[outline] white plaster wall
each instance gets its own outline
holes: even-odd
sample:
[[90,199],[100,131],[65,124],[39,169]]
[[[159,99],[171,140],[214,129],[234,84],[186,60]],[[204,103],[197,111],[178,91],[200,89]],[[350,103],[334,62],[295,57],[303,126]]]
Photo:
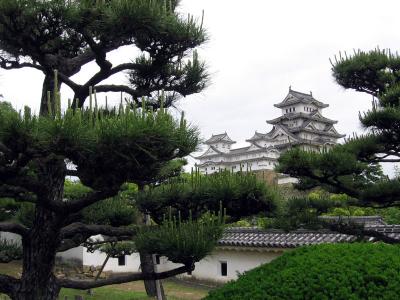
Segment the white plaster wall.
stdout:
[[86,251],[83,246],[78,246],[80,247],[73,248],[66,251],[60,252],[57,253],[57,257],[59,257],[63,259],[64,260],[77,260],[83,263],[83,252]]
[[[282,254],[284,251],[268,252],[263,252],[247,250],[243,250],[243,248],[237,248],[240,250],[224,249],[216,249],[212,254],[195,264],[195,269],[191,275],[185,274],[179,276],[203,280],[221,282],[237,279],[238,274],[252,269],[262,264],[268,263]],[[118,259],[110,258],[105,267],[104,271],[121,272],[136,272],[140,271],[140,260],[138,252],[126,257],[126,266],[118,266]],[[88,253],[83,249],[83,265],[88,266],[101,266],[107,255],[98,251],[94,253]],[[181,265],[170,262],[164,257],[160,257],[160,264],[156,266],[157,273],[173,269]],[[227,262],[227,276],[221,276],[221,261]]]
[[[105,266],[104,271],[110,271],[118,273],[129,272],[138,272],[140,269],[140,258],[138,253],[131,254],[133,255],[126,256],[125,261],[125,266],[118,266],[118,258],[110,258]],[[95,251],[94,253],[88,253],[85,248],[83,251],[83,265],[88,266],[101,266],[106,258],[106,254],[99,251]]]
[[321,122],[318,122],[314,121],[313,123],[315,127],[319,130],[323,130],[325,128],[325,124]]
[[[217,249],[212,254],[195,264],[195,269],[192,273],[192,275],[184,274],[179,276],[203,280],[221,282],[228,282],[226,281],[237,279],[238,274],[252,269],[262,264],[268,263],[282,254],[282,251],[274,252],[242,251]],[[164,271],[180,266],[166,260],[161,260],[157,271]],[[227,276],[221,276],[221,269],[220,262],[222,261],[227,262]]]
[[282,184],[297,183],[300,181],[296,178],[290,177],[284,177],[282,178],[278,178],[277,183],[278,185]]
[[258,170],[272,170],[274,167],[274,163],[272,161],[266,160],[261,160],[257,162],[253,162],[252,165],[251,169],[255,171]]
[[304,114],[305,110],[304,112],[304,107],[305,105],[301,103],[300,103],[298,104],[297,104],[293,107],[295,107],[295,112],[298,113],[303,112]]
[[4,239],[8,241],[16,243],[21,244],[21,236],[13,233],[7,232],[0,232],[0,239]]

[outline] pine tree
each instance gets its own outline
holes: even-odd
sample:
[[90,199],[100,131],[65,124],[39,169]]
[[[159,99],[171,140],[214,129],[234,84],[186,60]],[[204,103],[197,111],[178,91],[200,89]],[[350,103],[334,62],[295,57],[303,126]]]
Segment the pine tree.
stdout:
[[[166,91],[166,107],[180,97],[199,92],[206,86],[208,75],[204,63],[199,60],[195,51],[191,60],[187,59],[189,52],[206,41],[206,32],[192,16],[183,17],[177,10],[179,0],[4,0],[0,0],[0,67],[7,70],[25,68],[33,68],[42,72],[45,76],[43,84],[40,111],[44,115],[48,113],[47,92],[60,88],[61,84],[67,85],[74,93],[74,106],[82,107],[89,94],[89,86],[98,93],[109,92],[123,92],[129,94],[138,107],[143,96],[150,97],[149,101],[155,107],[159,106],[157,93],[162,90]],[[127,58],[126,62],[115,66],[107,58],[107,54],[124,46],[132,46],[132,57]],[[70,78],[82,69],[82,66],[94,61],[100,69],[84,83],[78,83]],[[129,85],[103,84],[102,81],[120,72],[128,72]],[[58,69],[59,81],[54,83],[53,71]],[[55,99],[52,94],[51,100],[54,111]]]
[[178,177],[162,184],[153,185],[138,195],[136,202],[140,211],[150,214],[153,220],[157,222],[162,222],[163,218],[170,213],[179,214],[182,219],[196,219],[201,218],[210,211],[214,212],[218,211],[221,204],[226,211],[227,221],[234,222],[246,217],[262,214],[269,216],[273,214],[277,208],[278,204],[278,194],[274,187],[269,186],[263,181],[257,179],[256,175],[250,172],[246,173],[241,172],[233,173],[227,171],[223,171],[210,175],[205,176],[196,171],[189,175]]
[[[32,211],[30,222],[19,222],[14,218],[0,223],[0,230],[19,234],[22,238],[22,251],[23,271],[20,279],[0,274],[0,292],[10,295],[12,299],[56,299],[61,287],[84,289],[116,283],[148,279],[160,279],[193,270],[195,261],[210,251],[221,233],[220,224],[201,225],[205,234],[197,236],[203,241],[209,241],[203,248],[194,247],[195,239],[183,244],[188,246],[174,252],[173,261],[183,263],[182,267],[165,272],[148,274],[138,273],[95,281],[76,281],[68,279],[58,279],[53,273],[56,252],[66,250],[82,244],[91,236],[101,234],[109,238],[133,240],[137,237],[145,241],[146,235],[153,236],[159,231],[166,232],[182,227],[180,238],[184,239],[187,230],[192,231],[194,224],[161,225],[148,233],[133,225],[129,217],[113,219],[118,220],[104,225],[105,217],[101,218],[101,205],[119,193],[121,185],[127,182],[142,184],[153,181],[171,160],[183,157],[194,151],[198,143],[197,129],[187,125],[186,119],[176,120],[162,107],[156,111],[146,108],[144,100],[142,109],[121,105],[118,109],[106,110],[91,102],[86,110],[71,107],[63,114],[60,109],[60,94],[56,91],[56,110],[52,111],[49,103],[50,115],[37,117],[26,107],[23,113],[16,112],[9,104],[0,103],[0,198],[10,198],[17,203],[29,204]],[[86,189],[83,194],[76,193],[68,199],[64,197],[65,179],[67,175],[77,176]],[[158,251],[159,255],[172,256],[166,251],[168,242],[163,240],[162,248],[146,250],[146,244],[137,247],[139,251]],[[76,165],[76,170],[68,169],[68,161]],[[191,250],[193,260],[187,260]],[[123,216],[124,210],[119,210]]]
[[398,177],[391,179],[383,175],[379,163],[386,162],[400,162],[400,59],[398,55],[385,50],[377,49],[369,52],[357,51],[351,56],[340,56],[332,65],[333,76],[338,84],[347,89],[351,89],[372,95],[372,109],[359,115],[360,122],[366,131],[364,135],[354,136],[341,145],[334,146],[333,150],[309,153],[294,148],[280,157],[278,170],[300,179],[300,185],[304,187],[322,186],[330,191],[337,192],[342,192],[358,200],[358,205],[383,207],[398,206],[400,202],[400,181]]

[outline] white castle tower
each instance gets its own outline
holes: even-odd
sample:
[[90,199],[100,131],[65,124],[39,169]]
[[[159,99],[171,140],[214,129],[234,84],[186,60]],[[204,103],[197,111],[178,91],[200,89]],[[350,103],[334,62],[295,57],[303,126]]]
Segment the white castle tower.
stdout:
[[276,164],[277,159],[283,151],[295,146],[310,151],[318,151],[324,148],[329,148],[337,143],[338,139],[346,135],[339,134],[333,126],[338,122],[327,118],[322,115],[322,110],[330,105],[317,101],[311,94],[307,94],[295,91],[289,88],[289,92],[282,102],[274,105],[276,107],[281,109],[282,116],[266,122],[274,126],[272,130],[266,133],[260,133],[256,132],[250,139],[245,140],[251,144],[246,147],[235,149],[230,148],[235,142],[230,139],[227,133],[214,135],[204,143],[210,147],[203,154],[198,157],[199,163],[196,165],[202,173],[210,174],[224,169],[233,171],[246,170],[258,171],[267,170],[273,170]]

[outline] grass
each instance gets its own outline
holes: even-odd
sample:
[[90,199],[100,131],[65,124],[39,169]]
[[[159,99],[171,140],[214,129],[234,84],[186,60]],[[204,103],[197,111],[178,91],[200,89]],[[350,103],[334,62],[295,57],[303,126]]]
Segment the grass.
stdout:
[[86,300],[92,300],[90,299],[97,300],[146,300],[152,298],[147,297],[145,292],[125,291],[109,287],[102,287],[93,290],[93,295],[89,295],[86,291],[79,291],[72,289],[62,289],[62,290],[59,296],[60,299],[64,300],[66,295],[69,299],[73,300],[75,296],[80,295]]
[[[114,285],[93,289],[93,295],[91,296],[85,291],[70,289],[62,289],[58,298],[64,300],[67,295],[69,300],[73,300],[74,296],[81,295],[86,300],[148,300],[153,299],[146,296],[143,281],[137,281],[118,285]],[[205,297],[208,293],[209,289],[205,287],[196,286],[192,284],[185,283],[174,280],[163,280],[163,286],[168,299],[171,300],[199,300]],[[21,272],[21,262],[12,262],[8,264],[0,264],[0,273],[10,275],[15,277],[19,277]],[[0,300],[3,300],[2,296],[0,295]]]

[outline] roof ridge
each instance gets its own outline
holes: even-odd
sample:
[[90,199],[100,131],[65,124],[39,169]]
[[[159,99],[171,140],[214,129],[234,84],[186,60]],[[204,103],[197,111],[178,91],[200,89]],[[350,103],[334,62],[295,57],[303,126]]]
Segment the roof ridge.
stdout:
[[315,99],[312,94],[309,94],[298,91],[291,89],[289,90],[289,94],[292,92],[304,95],[311,97]]

